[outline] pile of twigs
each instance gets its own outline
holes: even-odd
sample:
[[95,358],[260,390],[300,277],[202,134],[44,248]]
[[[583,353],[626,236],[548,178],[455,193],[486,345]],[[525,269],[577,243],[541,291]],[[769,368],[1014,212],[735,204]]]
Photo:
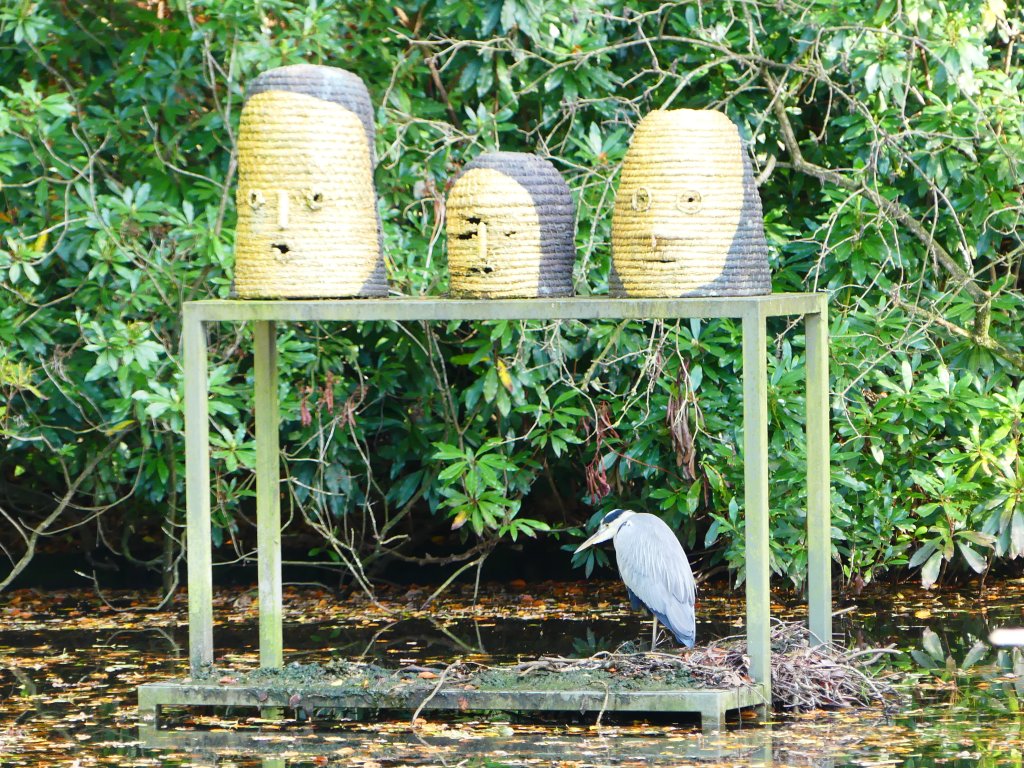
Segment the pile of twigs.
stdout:
[[880,706],[889,711],[897,710],[904,702],[905,696],[884,676],[871,668],[883,655],[898,652],[891,648],[853,650],[832,644],[818,645],[811,642],[812,638],[806,627],[792,623],[781,623],[773,627],[771,636],[772,648],[772,680],[773,704],[775,708],[797,712],[817,709]]
[[[292,664],[282,669],[256,670],[241,681],[266,686],[323,685],[338,686],[340,680],[364,691],[392,692],[399,686],[413,686],[430,691],[415,712],[414,718],[442,688],[453,686],[488,689],[496,685],[509,686],[516,677],[528,686],[542,685],[540,689],[551,689],[552,680],[540,681],[539,676],[556,676],[570,691],[590,677],[609,690],[621,687],[625,690],[671,690],[675,688],[736,688],[753,685],[745,636],[733,636],[690,650],[667,652],[635,652],[627,645],[614,652],[601,652],[585,659],[550,656],[492,668],[478,662],[458,661],[443,668],[411,666],[395,671],[362,662],[336,661],[325,666]],[[778,711],[800,712],[813,710],[859,707],[881,707],[890,712],[901,707],[904,697],[888,680],[871,669],[883,654],[895,652],[890,648],[854,651],[834,645],[816,645],[806,627],[796,623],[775,622],[771,631],[772,705]],[[223,682],[238,682],[221,669],[209,673]]]
[[[904,696],[889,682],[869,669],[890,648],[854,652],[835,645],[813,645],[808,628],[796,623],[777,622],[771,632],[773,705],[775,709],[796,712],[820,709],[881,706],[888,710],[898,708]],[[546,657],[517,664],[512,668],[523,677],[540,673],[568,673],[602,670],[633,679],[667,676],[686,676],[692,687],[738,687],[751,684],[745,636],[736,636],[715,641],[705,646],[680,653],[646,653],[602,652],[585,659]]]

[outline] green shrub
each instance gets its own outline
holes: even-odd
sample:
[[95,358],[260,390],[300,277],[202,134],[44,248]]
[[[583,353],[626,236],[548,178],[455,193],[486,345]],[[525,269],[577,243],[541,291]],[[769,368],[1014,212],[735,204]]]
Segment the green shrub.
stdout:
[[[182,301],[231,295],[235,131],[246,82],[264,68],[303,61],[341,65],[363,76],[378,107],[378,187],[391,285],[399,293],[440,295],[447,288],[442,217],[446,187],[461,164],[487,148],[524,149],[549,155],[568,179],[579,206],[577,293],[607,291],[610,214],[618,168],[637,118],[657,106],[724,109],[749,141],[759,176],[776,291],[827,290],[831,296],[834,544],[845,578],[858,580],[910,566],[929,584],[944,570],[979,570],[1024,552],[1020,462],[1022,337],[1021,244],[1022,124],[1019,11],[994,0],[952,8],[935,0],[879,4],[664,3],[639,12],[622,1],[498,0],[394,4],[288,0],[69,4],[44,1],[12,3],[0,11],[0,289],[0,418],[4,514],[32,547],[42,534],[82,525],[121,555],[153,557],[160,527],[168,544],[153,563],[168,569],[179,550],[183,468],[179,315]],[[342,562],[359,580],[393,557],[472,564],[501,542],[580,527],[615,504],[664,514],[707,567],[722,562],[742,577],[742,465],[738,450],[738,326],[724,322],[291,326],[280,334],[282,416],[291,534],[315,530],[315,557]],[[253,538],[246,520],[254,460],[248,330],[225,324],[211,333],[215,543],[224,557],[247,554]],[[782,324],[771,327],[773,569],[795,583],[803,579],[802,332]]]

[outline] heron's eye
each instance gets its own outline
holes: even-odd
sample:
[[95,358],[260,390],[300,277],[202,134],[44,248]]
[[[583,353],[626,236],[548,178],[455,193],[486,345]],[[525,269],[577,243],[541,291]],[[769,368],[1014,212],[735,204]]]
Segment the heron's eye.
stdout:
[[305,199],[308,210],[319,210],[323,206],[325,199],[324,193],[316,190],[308,190],[305,194]]
[[650,192],[646,187],[639,187],[632,192],[631,199],[631,208],[635,211],[643,212],[649,209],[651,205],[652,199]]
[[262,192],[256,189],[251,189],[248,193],[246,200],[249,206],[255,211],[257,211],[265,205],[266,200]]
[[685,191],[678,196],[676,203],[677,209],[683,213],[692,214],[699,212],[702,206],[702,198],[700,192],[692,190],[690,191]]

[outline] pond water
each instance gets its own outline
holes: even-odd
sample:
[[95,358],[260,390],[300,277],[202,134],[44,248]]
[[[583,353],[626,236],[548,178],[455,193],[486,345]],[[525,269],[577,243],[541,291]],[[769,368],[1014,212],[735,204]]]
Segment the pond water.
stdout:
[[[744,721],[717,737],[705,737],[694,722],[583,717],[522,719],[428,713],[414,726],[406,713],[376,722],[270,722],[257,720],[254,710],[173,713],[171,728],[141,741],[136,722],[136,686],[187,674],[187,605],[179,596],[167,612],[150,610],[160,600],[154,593],[14,592],[0,597],[0,766],[360,766],[614,766],[681,764],[805,766],[1020,766],[1024,749],[1024,662],[1019,651],[992,649],[985,641],[991,628],[1024,625],[1024,580],[933,594],[905,587],[843,602],[846,612],[836,618],[837,636],[852,647],[894,647],[888,666],[901,672],[908,699],[905,709],[889,717],[881,709],[777,715],[766,726]],[[649,625],[630,609],[619,583],[593,581],[484,587],[476,602],[468,588],[448,593],[427,609],[421,607],[430,590],[404,586],[383,591],[377,605],[358,595],[341,601],[317,586],[286,588],[286,661],[323,662],[337,657],[391,664],[443,665],[459,659],[491,663],[550,655],[584,656],[648,637]],[[254,590],[218,590],[215,637],[218,665],[243,671],[257,666]],[[744,605],[732,595],[704,590],[698,607],[700,639],[739,633]],[[799,599],[780,594],[772,614],[785,618],[800,617]]]

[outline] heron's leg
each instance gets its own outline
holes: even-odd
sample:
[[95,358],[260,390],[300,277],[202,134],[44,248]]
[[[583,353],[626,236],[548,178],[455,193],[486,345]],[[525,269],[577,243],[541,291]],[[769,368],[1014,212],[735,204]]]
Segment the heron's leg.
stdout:
[[656,648],[657,641],[658,625],[658,620],[655,615],[652,619],[652,634],[651,653],[655,652]]

